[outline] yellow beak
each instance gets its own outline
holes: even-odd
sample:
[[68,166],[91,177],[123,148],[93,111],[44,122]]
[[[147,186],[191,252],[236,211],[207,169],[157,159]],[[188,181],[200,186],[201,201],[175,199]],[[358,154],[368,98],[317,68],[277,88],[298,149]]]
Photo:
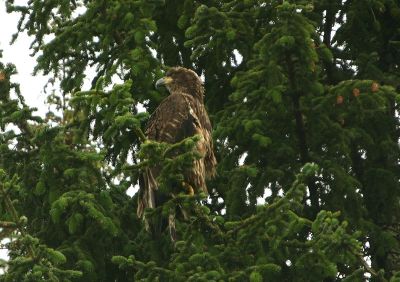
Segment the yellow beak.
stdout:
[[158,80],[157,81],[155,85],[156,88],[158,88],[162,86],[166,85],[172,82],[174,80],[171,77],[167,76],[162,78],[161,78]]

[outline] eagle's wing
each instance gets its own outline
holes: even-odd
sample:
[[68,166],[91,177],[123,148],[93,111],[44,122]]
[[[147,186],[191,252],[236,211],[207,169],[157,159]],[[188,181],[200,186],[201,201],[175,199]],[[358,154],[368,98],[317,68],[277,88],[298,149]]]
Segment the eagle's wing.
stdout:
[[151,140],[169,143],[175,143],[180,141],[187,137],[192,136],[195,134],[196,127],[200,126],[197,115],[192,108],[196,108],[194,98],[186,94],[172,94],[165,98],[150,118],[147,125],[146,136]]
[[[196,108],[194,98],[188,95],[180,93],[182,94],[172,94],[163,100],[156,110],[149,119],[145,133],[148,139],[160,142],[164,142],[173,144],[198,133],[201,126],[198,118],[193,108]],[[144,184],[140,192],[137,213],[140,218],[142,216],[145,208],[155,208],[157,204],[154,191],[158,189],[156,180],[161,170],[159,167],[146,168],[143,176]]]
[[[200,135],[202,139],[198,144],[197,148],[204,158],[201,162],[205,166],[201,169],[206,178],[212,178],[215,174],[215,169],[217,162],[214,153],[212,135],[212,126],[206,110],[203,103],[200,102],[191,95],[180,93],[169,95],[162,103],[161,103],[149,120],[146,133],[149,139],[169,143],[175,143],[196,134]],[[205,183],[197,183],[205,193],[206,192]]]
[[204,145],[203,152],[204,156],[205,174],[206,178],[211,178],[215,176],[215,170],[217,163],[216,158],[214,154],[213,142],[212,137],[212,126],[205,108],[203,104],[196,104],[195,111],[201,124],[202,125],[200,129],[201,133],[200,133],[203,138],[203,147]]

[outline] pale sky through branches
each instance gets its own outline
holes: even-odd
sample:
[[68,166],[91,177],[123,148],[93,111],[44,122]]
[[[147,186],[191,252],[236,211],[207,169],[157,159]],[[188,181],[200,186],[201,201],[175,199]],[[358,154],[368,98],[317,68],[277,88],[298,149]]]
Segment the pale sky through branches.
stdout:
[[[29,55],[33,52],[28,49],[32,41],[26,34],[20,34],[16,42],[10,46],[10,42],[13,34],[17,31],[17,25],[19,17],[17,13],[7,14],[4,1],[0,1],[0,27],[0,50],[3,50],[3,57],[1,60],[3,64],[11,63],[16,66],[18,73],[17,75],[12,76],[12,81],[20,84],[21,92],[25,98],[25,101],[29,106],[38,108],[38,113],[42,116],[44,115],[47,109],[44,102],[46,98],[43,88],[48,80],[49,79],[41,75],[33,76],[32,74],[35,64],[35,59]],[[0,259],[4,259],[7,258],[7,250],[0,248]],[[16,1],[20,3],[28,1]]]
[[[21,92],[25,98],[26,102],[29,106],[38,108],[40,115],[44,114],[46,110],[44,103],[45,97],[43,88],[48,79],[41,75],[33,76],[32,74],[35,64],[35,59],[29,55],[33,52],[29,50],[32,39],[25,34],[20,34],[17,40],[13,45],[9,45],[13,35],[17,30],[17,26],[19,15],[15,13],[9,15],[6,11],[5,5],[3,1],[1,1],[0,8],[0,26],[2,27],[0,30],[0,49],[3,50],[3,58],[1,59],[3,63],[13,63],[17,68],[18,74],[12,77],[12,81],[20,84]],[[20,2],[28,2],[26,1],[17,1]]]
[[[40,74],[33,76],[33,72],[36,62],[36,58],[31,56],[32,52],[29,48],[33,38],[24,33],[19,34],[18,38],[14,44],[10,45],[12,39],[12,35],[17,32],[17,26],[19,18],[19,14],[17,13],[7,14],[4,1],[0,1],[0,32],[0,48],[3,52],[3,57],[0,59],[3,64],[12,63],[17,67],[18,74],[11,76],[12,81],[20,84],[21,92],[25,99],[25,101],[28,106],[37,108],[39,110],[35,113],[43,117],[49,108],[45,103],[47,94],[44,92],[44,88],[51,76],[47,77]],[[84,81],[83,89],[89,89],[91,80],[95,73],[95,68],[91,67],[85,72],[87,77]],[[7,259],[7,250],[1,248],[1,241],[0,244],[0,259]],[[26,5],[28,1],[24,0],[16,0],[14,4],[21,5]],[[129,189],[128,194],[132,196],[137,191],[137,187]],[[121,80],[114,76],[113,82],[121,82]],[[50,89],[57,88],[57,84]],[[144,110],[144,108],[140,106],[140,110]]]

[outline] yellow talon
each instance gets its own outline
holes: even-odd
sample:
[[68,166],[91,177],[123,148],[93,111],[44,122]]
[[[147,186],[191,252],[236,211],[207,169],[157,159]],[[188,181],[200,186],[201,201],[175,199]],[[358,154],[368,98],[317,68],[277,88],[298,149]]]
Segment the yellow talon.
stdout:
[[193,187],[189,184],[185,182],[182,182],[182,186],[186,189],[188,194],[191,196],[193,196],[194,195],[194,191]]

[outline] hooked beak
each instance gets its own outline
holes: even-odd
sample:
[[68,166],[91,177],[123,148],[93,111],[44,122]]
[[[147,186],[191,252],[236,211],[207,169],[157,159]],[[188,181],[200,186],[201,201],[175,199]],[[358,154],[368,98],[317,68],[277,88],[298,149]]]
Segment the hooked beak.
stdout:
[[157,81],[155,85],[156,88],[158,88],[162,86],[164,86],[172,82],[174,80],[171,77],[167,76],[162,78],[161,78],[158,80]]

